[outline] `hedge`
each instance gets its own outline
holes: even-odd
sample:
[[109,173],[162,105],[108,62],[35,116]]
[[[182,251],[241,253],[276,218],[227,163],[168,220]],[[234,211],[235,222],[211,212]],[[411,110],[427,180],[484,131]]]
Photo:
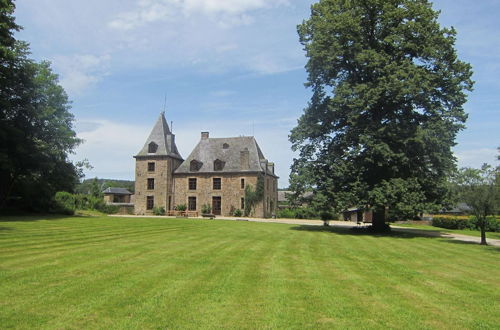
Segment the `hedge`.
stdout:
[[[449,229],[459,229],[480,230],[480,228],[477,219],[473,216],[469,217],[465,217],[461,216],[460,217],[446,216],[434,216],[432,222],[432,226],[437,227]],[[494,216],[486,217],[486,231],[495,232],[500,231],[500,222]]]

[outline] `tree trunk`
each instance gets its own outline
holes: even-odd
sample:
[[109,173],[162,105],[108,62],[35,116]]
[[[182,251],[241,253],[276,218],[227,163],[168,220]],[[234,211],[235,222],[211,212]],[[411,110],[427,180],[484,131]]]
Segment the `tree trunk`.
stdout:
[[385,224],[386,218],[386,212],[385,207],[381,206],[383,207],[377,207],[373,210],[372,225],[372,230],[375,232],[384,232],[388,230],[388,226]]
[[486,238],[486,222],[485,224],[486,220],[487,219],[483,219],[483,221],[481,221],[481,227],[480,225],[481,233],[481,245],[487,245]]

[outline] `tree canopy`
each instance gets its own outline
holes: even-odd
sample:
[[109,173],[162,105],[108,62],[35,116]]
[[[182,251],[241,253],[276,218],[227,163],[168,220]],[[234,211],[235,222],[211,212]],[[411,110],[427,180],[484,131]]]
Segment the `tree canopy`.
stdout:
[[12,0],[0,0],[0,152],[0,203],[2,207],[8,202],[26,208],[37,210],[46,209],[56,191],[72,191],[78,179],[78,171],[75,165],[70,162],[67,157],[81,141],[77,138],[72,126],[74,116],[69,112],[70,103],[64,89],[59,85],[57,75],[52,72],[49,61],[38,63],[29,58],[29,48],[27,43],[14,39],[14,33],[20,29],[13,18],[14,6]]
[[485,163],[480,169],[470,168],[463,168],[458,171],[454,177],[455,189],[459,200],[466,203],[471,209],[476,219],[481,230],[481,244],[486,245],[486,231],[487,217],[494,215],[500,210],[500,167],[495,168]]
[[293,150],[300,151],[292,166],[291,184],[303,187],[312,186],[326,196],[329,204],[338,210],[355,205],[374,209],[374,225],[382,227],[385,220],[386,207],[397,216],[402,214],[408,217],[441,204],[447,195],[447,177],[455,170],[455,159],[451,150],[457,133],[462,129],[467,118],[463,108],[468,91],[472,91],[471,66],[459,60],[454,48],[456,32],[453,28],[441,28],[437,20],[439,15],[427,0],[322,0],[311,6],[311,17],[298,26],[298,32],[308,60],[306,67],[308,78],[306,85],[312,90],[312,97],[290,136]]

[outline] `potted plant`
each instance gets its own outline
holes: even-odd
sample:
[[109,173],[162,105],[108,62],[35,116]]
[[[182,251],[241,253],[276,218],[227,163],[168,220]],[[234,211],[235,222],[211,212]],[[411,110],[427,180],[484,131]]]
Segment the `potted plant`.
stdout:
[[175,207],[176,212],[177,211],[179,211],[179,216],[183,216],[187,213],[185,213],[187,208],[186,204],[180,204]]
[[212,209],[210,205],[208,204],[203,204],[201,208],[202,217],[207,217],[212,219],[216,216],[211,213]]

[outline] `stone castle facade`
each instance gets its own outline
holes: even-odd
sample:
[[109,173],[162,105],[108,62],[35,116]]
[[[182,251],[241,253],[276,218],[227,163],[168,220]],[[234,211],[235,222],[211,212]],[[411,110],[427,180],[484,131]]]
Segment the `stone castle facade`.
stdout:
[[250,184],[255,191],[259,180],[263,186],[262,200],[256,204],[251,216],[260,217],[271,217],[276,211],[278,198],[277,187],[278,176],[274,172],[274,163],[269,162],[264,156],[254,137],[209,138],[209,132],[202,132],[200,141],[186,159],[182,158],[175,143],[175,136],[170,129],[162,112],[144,146],[135,157],[136,161],[135,178],[135,214],[151,214],[154,207],[162,207],[166,210],[173,210],[177,206],[182,204],[187,206],[187,210],[201,213],[201,209],[204,204],[209,204],[214,215],[231,216],[236,209],[244,210],[245,206],[245,188]]

